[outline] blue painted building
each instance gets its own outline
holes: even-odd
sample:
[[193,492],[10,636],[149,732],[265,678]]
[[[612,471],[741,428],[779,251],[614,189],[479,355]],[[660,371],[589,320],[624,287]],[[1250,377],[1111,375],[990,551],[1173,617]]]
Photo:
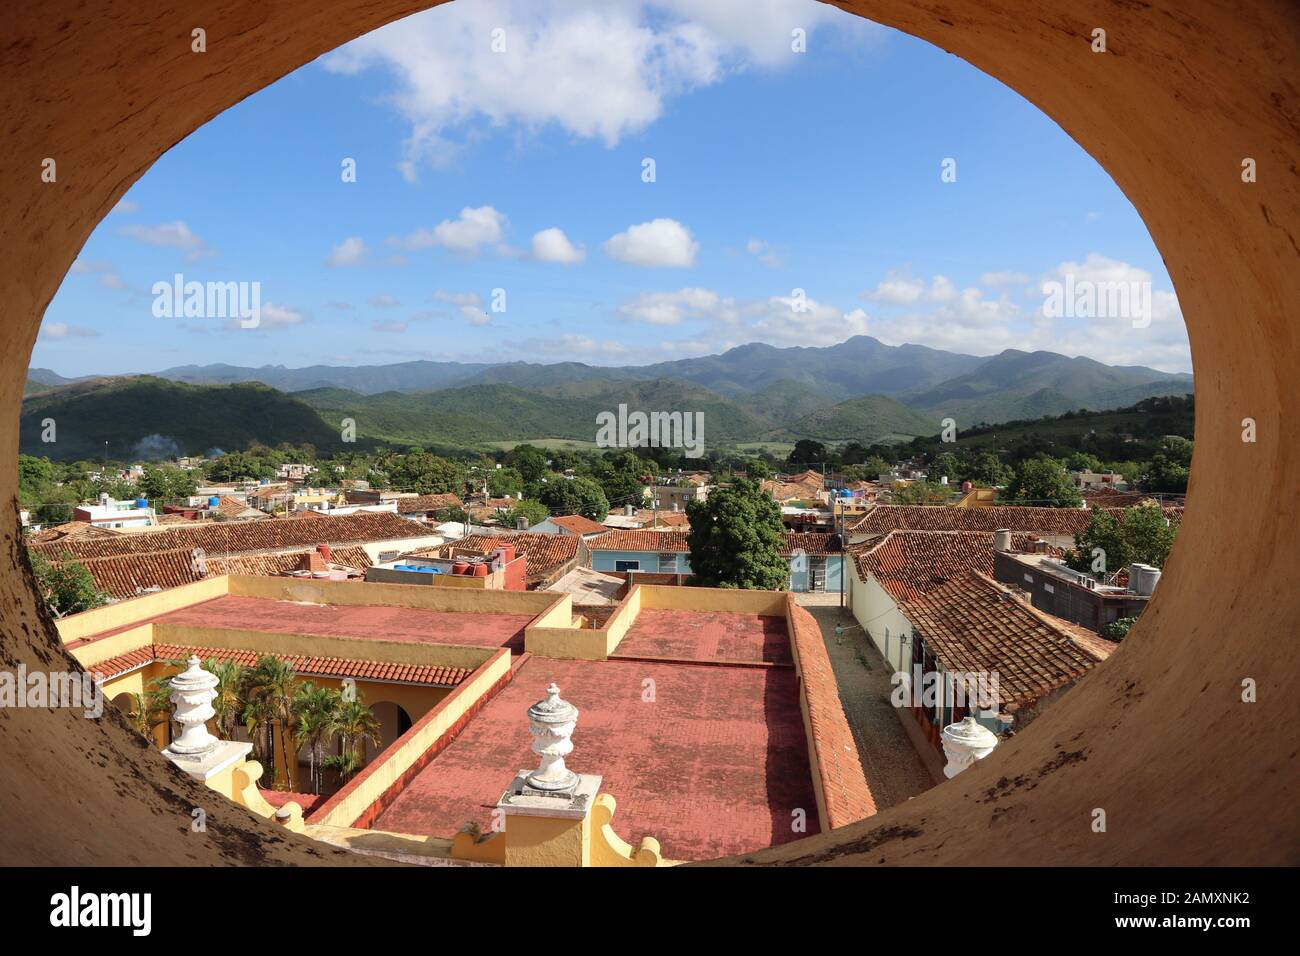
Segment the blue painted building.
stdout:
[[[690,574],[689,533],[680,531],[616,530],[589,540],[591,568],[598,571]],[[790,590],[799,592],[812,591],[838,592],[842,586],[843,565],[838,536],[824,533],[800,533],[788,532],[784,554],[791,566]]]

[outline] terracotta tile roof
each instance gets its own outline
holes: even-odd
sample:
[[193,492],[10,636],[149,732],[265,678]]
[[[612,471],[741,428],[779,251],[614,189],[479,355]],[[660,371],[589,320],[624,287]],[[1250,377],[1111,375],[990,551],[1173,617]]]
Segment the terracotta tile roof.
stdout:
[[440,511],[452,508],[464,508],[464,503],[456,494],[434,494],[396,499],[397,514],[415,514]]
[[1131,491],[1116,491],[1112,489],[1102,490],[1081,490],[1080,494],[1088,506],[1094,508],[1108,508],[1134,505],[1146,500],[1146,496],[1139,492]]
[[[141,591],[156,587],[164,590],[223,574],[276,575],[296,570],[303,556],[315,553],[314,549],[301,549],[287,552],[209,557],[203,562],[196,562],[192,550],[172,550],[77,560],[90,572],[97,588],[117,598],[131,598]],[[332,549],[331,563],[363,571],[372,564],[368,555],[360,545]]]
[[[357,679],[455,687],[472,673],[472,669],[432,665],[417,665],[306,655],[270,655],[289,663],[301,676],[350,677]],[[264,653],[256,650],[200,647],[164,643],[144,646],[90,666],[87,670],[98,678],[111,679],[153,662],[185,659],[194,654],[204,661],[211,659],[221,662],[234,661],[245,667],[252,667]]]
[[122,537],[122,533],[110,529],[97,527],[87,522],[77,521],[69,522],[49,527],[30,535],[29,543],[40,543],[60,541],[66,539],[86,536],[91,537]]
[[86,671],[96,680],[110,680],[152,663],[156,660],[153,645],[146,645],[86,667]]
[[[913,599],[953,578],[971,571],[992,575],[994,559],[993,533],[949,531],[894,531],[863,544],[850,546],[847,550],[852,554],[859,578],[863,580],[870,574],[900,603]],[[1031,550],[1032,535],[1012,533],[1013,550]],[[1048,553],[1060,557],[1064,552],[1050,547]]]
[[816,485],[802,482],[783,482],[772,480],[766,480],[761,483],[761,488],[769,492],[776,501],[781,502],[799,500],[815,499],[822,490],[821,476],[818,474]]
[[602,525],[582,515],[550,516],[549,521],[568,533],[582,535],[605,532],[607,529]]
[[660,531],[641,529],[639,530],[613,530],[588,540],[588,545],[591,550],[604,551],[613,550],[667,553],[672,552],[689,553],[689,534],[680,530]]
[[840,550],[840,540],[838,535],[831,533],[799,532],[787,531],[785,547],[782,551],[783,555],[789,555],[798,549],[809,555],[823,555],[838,554]]
[[[256,515],[249,516],[248,512],[256,512],[258,510],[251,507],[244,502],[228,495],[220,495],[215,512],[230,518],[238,519],[243,518],[256,517]],[[257,512],[262,515],[266,513]]]
[[621,511],[611,511],[602,527],[606,529],[613,528],[628,529],[638,527],[644,530],[669,529],[680,530],[689,530],[689,519],[685,511],[658,510],[641,508],[637,510],[631,515],[626,515]]
[[974,531],[991,532],[999,529],[1055,535],[1078,534],[1088,527],[1092,515],[1087,509],[1004,506],[981,508],[959,508],[942,505],[877,505],[850,528],[855,533],[881,533],[898,530],[947,531]]
[[474,534],[437,548],[420,549],[416,554],[429,554],[441,557],[454,557],[458,555],[486,555],[504,543],[513,544],[517,554],[527,556],[527,583],[532,584],[548,580],[577,560],[581,539],[573,535],[514,532],[497,534]]
[[466,509],[472,520],[482,523],[495,518],[497,510],[510,510],[518,504],[518,500],[509,498],[490,498],[483,501],[468,505]]
[[1056,689],[1074,682],[1108,655],[1110,650],[1100,651],[1095,637],[1085,645],[1068,626],[1012,597],[1000,584],[985,575],[967,572],[908,602],[902,609],[945,670],[951,673],[996,673],[1001,706],[1028,704]]
[[67,538],[56,542],[32,544],[30,549],[54,561],[60,559],[65,552],[78,559],[94,558],[182,549],[202,548],[209,558],[223,554],[315,546],[320,542],[343,543],[411,538],[427,535],[427,530],[405,518],[389,513],[363,512],[345,516],[328,516],[309,522],[288,518],[271,519],[252,522],[217,522],[100,537]]
[[689,519],[686,513],[682,511],[677,512],[660,510],[656,511],[652,509],[640,509],[633,516],[644,521],[646,525],[653,529],[656,523],[661,527],[675,528],[680,530],[689,528]]
[[158,516],[157,520],[157,524],[164,526],[175,525],[193,525],[197,519],[188,517],[183,514],[175,513],[169,513]]
[[808,611],[792,602],[789,615],[793,628],[791,642],[805,698],[811,756],[815,756],[814,771],[818,776],[829,828],[841,827],[875,814],[877,808],[863,770],[855,740],[844,713],[836,680],[819,626]]

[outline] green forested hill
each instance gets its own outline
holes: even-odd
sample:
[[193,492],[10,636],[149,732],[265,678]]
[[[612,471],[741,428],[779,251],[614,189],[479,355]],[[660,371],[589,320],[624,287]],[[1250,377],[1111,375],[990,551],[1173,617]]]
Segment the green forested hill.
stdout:
[[[25,397],[20,422],[20,447],[24,453],[62,459],[105,456],[119,460],[204,453],[212,449],[235,450],[258,442],[267,445],[312,443],[323,450],[341,445],[340,430],[327,425],[320,415],[302,401],[262,385],[251,383],[223,386],[195,386],[144,376],[129,378],[102,378],[53,388]],[[46,420],[53,420],[55,442],[42,441]]]

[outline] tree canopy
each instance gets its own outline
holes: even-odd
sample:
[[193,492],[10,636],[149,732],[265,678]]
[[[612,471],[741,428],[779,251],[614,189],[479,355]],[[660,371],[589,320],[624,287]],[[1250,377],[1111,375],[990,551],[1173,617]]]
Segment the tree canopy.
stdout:
[[705,500],[691,500],[686,506],[691,528],[689,537],[691,566],[696,586],[782,590],[789,584],[790,568],[782,554],[785,537],[779,506],[753,479],[739,478],[728,487],[716,487]]
[[1065,468],[1060,462],[1045,455],[1040,455],[1022,462],[1008,488],[1008,498],[1027,505],[1068,508],[1082,506],[1082,497]]

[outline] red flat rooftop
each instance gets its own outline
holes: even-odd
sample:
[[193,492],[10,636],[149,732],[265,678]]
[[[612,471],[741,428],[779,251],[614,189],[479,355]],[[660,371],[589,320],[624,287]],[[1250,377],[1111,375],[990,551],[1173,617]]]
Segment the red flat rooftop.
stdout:
[[793,659],[784,618],[728,612],[711,612],[659,609],[642,610],[612,656],[618,658],[658,659],[682,661],[741,663],[748,664],[763,662],[793,666]]
[[[747,852],[805,836],[792,830],[793,811],[803,809],[808,835],[819,830],[794,669],[714,666],[666,662],[558,660],[532,657],[522,664],[514,678],[471,720],[457,738],[408,783],[373,823],[374,829],[449,837],[471,819],[489,831],[493,807],[518,770],[535,768],[538,759],[531,751],[526,712],[552,680],[580,711],[569,767],[576,771],[603,775],[602,789],[618,801],[612,827],[633,846],[645,835],[656,837],[668,859],[700,860]],[[647,678],[654,681],[654,702],[642,700]]]
[[417,643],[509,648],[516,653],[523,651],[525,627],[536,615],[437,611],[425,609],[374,605],[325,605],[226,595],[153,618],[155,624],[172,624],[198,627]]

